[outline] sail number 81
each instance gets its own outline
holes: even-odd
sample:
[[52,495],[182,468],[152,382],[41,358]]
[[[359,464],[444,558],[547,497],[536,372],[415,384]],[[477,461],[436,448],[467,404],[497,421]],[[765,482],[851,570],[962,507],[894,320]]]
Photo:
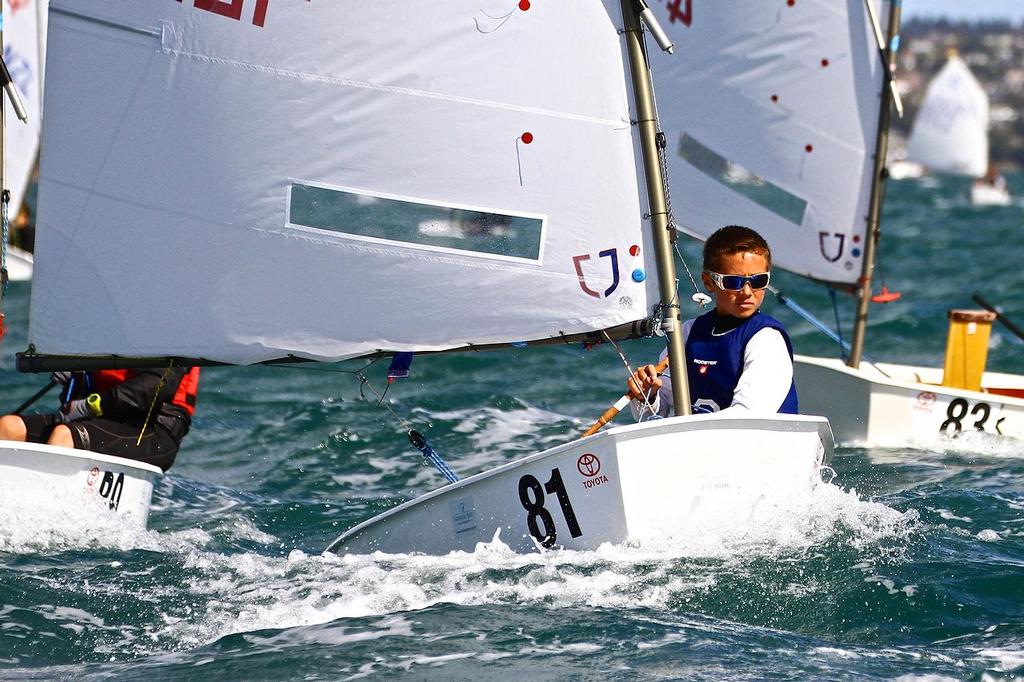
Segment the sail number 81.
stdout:
[[518,490],[521,504],[528,513],[527,522],[530,533],[543,547],[550,548],[556,543],[557,533],[553,517],[544,505],[545,492],[556,496],[566,525],[573,538],[581,536],[582,532],[577,520],[559,470],[554,468],[548,481],[542,487],[538,479],[531,475],[525,475],[519,479]]

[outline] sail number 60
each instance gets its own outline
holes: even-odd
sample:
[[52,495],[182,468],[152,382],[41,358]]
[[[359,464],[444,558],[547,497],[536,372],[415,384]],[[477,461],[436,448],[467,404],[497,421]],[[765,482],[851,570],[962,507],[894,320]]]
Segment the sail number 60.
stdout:
[[518,486],[520,502],[528,513],[527,522],[530,533],[543,547],[550,548],[556,543],[557,533],[553,517],[544,505],[545,492],[556,495],[565,523],[573,538],[581,536],[582,532],[577,520],[558,468],[554,468],[548,481],[542,487],[537,478],[528,474],[521,477]]

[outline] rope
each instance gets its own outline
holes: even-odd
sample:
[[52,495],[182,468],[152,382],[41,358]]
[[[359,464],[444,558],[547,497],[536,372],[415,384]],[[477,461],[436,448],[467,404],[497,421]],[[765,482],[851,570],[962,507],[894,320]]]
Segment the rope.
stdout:
[[845,363],[848,359],[847,349],[850,347],[843,341],[840,320],[839,310],[836,293],[835,289],[829,287],[828,290],[833,306],[836,329],[836,337],[839,344],[841,356]]
[[140,446],[142,440],[154,408],[163,387],[166,379],[173,366],[173,360],[172,360],[161,377],[156,390],[152,401],[147,412],[143,425],[136,442],[136,447]]
[[[0,198],[0,210],[2,226],[0,237],[0,268],[0,300],[6,293],[9,281],[9,277],[7,267],[7,262],[9,235],[9,210],[10,192],[6,189],[2,191],[2,198]],[[2,313],[2,306],[0,306],[0,313]]]
[[267,365],[284,369],[311,371],[323,371],[348,374],[353,375],[359,382],[360,396],[365,398],[364,387],[370,390],[378,398],[378,407],[383,406],[400,425],[405,431],[410,441],[435,468],[450,482],[457,482],[459,478],[442,457],[412,425],[394,410],[384,400],[387,389],[382,393],[376,390],[364,373],[366,369],[383,359],[383,356],[372,360],[358,370],[345,370],[338,368],[331,368],[310,366],[282,365]]
[[700,290],[689,268],[687,263],[680,250],[677,243],[673,243],[673,247],[675,252],[683,266],[691,283],[694,293],[692,300],[697,303],[702,310],[711,302],[710,298]]
[[[812,314],[776,288],[769,286],[768,290],[776,296],[778,300],[796,313],[806,321],[839,345],[841,358],[846,362],[850,348],[849,342],[844,341],[840,333],[839,312],[834,289],[829,289],[833,302],[837,332],[833,331],[816,318]],[[880,373],[884,376],[891,379],[892,377],[874,362],[866,357],[862,356],[862,362],[872,365]]]
[[433,464],[438,471],[451,483],[457,482],[459,478],[443,459],[417,430],[411,429],[408,433],[409,440],[416,448],[420,450],[424,457]]
[[[632,376],[634,372],[624,353],[619,345],[615,340],[610,337],[606,330],[601,331],[607,341],[610,343],[618,354],[627,371],[628,376]],[[638,421],[642,421],[648,409],[653,416],[655,412],[653,405],[646,393],[643,397],[643,403]]]
[[378,396],[378,406],[382,406],[391,414],[394,419],[400,423],[405,430],[410,441],[435,468],[450,482],[457,482],[459,478],[442,457],[429,443],[424,436],[416,430],[403,418],[394,411],[389,404],[384,403],[384,395],[376,390],[369,382],[361,370],[354,373],[360,382],[360,394],[364,386]]
[[391,406],[383,402],[384,395],[376,390],[369,382],[365,375],[360,370],[355,372],[356,377],[360,380],[360,390],[361,396],[365,397],[362,391],[363,387],[369,388],[378,398],[378,406],[382,406],[400,423],[404,430],[408,432],[413,430],[411,425],[403,418],[394,411]]

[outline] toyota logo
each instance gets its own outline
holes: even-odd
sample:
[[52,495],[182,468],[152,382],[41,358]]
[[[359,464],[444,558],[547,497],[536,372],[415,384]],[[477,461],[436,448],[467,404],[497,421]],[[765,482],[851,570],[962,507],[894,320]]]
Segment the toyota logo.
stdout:
[[592,477],[600,473],[601,465],[600,461],[596,455],[589,453],[585,453],[578,458],[577,465],[577,469],[583,476]]

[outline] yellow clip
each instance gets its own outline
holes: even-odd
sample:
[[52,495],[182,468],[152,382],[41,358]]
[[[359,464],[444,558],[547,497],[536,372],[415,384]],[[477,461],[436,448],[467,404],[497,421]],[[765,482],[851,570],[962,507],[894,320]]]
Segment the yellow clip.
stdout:
[[101,396],[97,393],[90,393],[86,399],[86,403],[91,412],[94,416],[99,417],[103,414],[101,406]]

